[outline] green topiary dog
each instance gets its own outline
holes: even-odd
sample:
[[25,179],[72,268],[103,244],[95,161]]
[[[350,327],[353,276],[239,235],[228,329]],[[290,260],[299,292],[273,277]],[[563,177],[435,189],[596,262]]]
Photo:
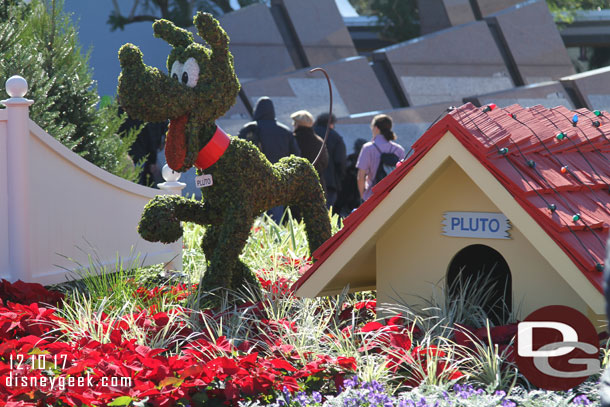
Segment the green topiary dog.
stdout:
[[193,20],[199,34],[209,45],[211,49],[194,42],[192,34],[166,20],[159,20],[153,24],[155,36],[163,39],[173,46],[167,62],[169,75],[143,64],[141,51],[131,43],[123,45],[118,53],[122,72],[119,77],[118,98],[121,105],[131,117],[151,122],[170,120],[166,141],[166,158],[170,169],[183,172],[195,165],[203,183],[209,185],[202,188],[202,201],[198,202],[177,196],[158,196],[146,205],[139,226],[139,232],[145,240],[168,243],[176,241],[182,235],[181,220],[207,226],[201,246],[208,262],[207,270],[201,282],[201,289],[239,288],[246,282],[258,285],[257,279],[239,258],[255,218],[268,209],[282,204],[298,207],[305,221],[309,247],[312,252],[331,236],[330,222],[318,176],[312,165],[305,159],[292,156],[285,158],[272,165],[252,143],[227,136],[215,123],[234,103],[240,86],[233,69],[233,58],[228,49],[229,37],[210,14],[199,12]]

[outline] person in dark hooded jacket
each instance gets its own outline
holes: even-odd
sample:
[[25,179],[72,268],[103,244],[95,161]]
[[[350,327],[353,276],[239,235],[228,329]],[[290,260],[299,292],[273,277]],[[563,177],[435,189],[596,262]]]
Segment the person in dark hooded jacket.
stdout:
[[[276,120],[274,105],[270,98],[265,96],[258,99],[254,109],[253,116],[254,121],[245,124],[238,133],[238,137],[253,142],[272,164],[292,154],[300,156],[301,152],[293,135],[289,128]],[[284,206],[279,206],[271,209],[266,213],[279,225],[284,212]]]
[[347,161],[346,172],[342,181],[342,185],[335,204],[333,208],[333,212],[338,214],[342,217],[348,216],[353,210],[359,206],[361,201],[357,183],[357,177],[358,169],[356,165],[361,150],[363,146],[367,141],[359,137],[354,144],[354,153],[347,155]]
[[329,131],[326,143],[329,156],[329,162],[323,176],[326,184],[327,200],[327,207],[334,206],[341,189],[341,184],[346,172],[346,147],[342,137],[334,128],[336,122],[336,118],[334,114],[322,113],[318,116],[314,125],[314,132],[324,139],[326,131],[328,125]]
[[275,163],[282,158],[292,154],[300,156],[301,152],[291,131],[286,125],[276,121],[274,105],[271,99],[265,96],[258,99],[254,109],[253,116],[254,121],[250,122],[243,126],[238,133],[238,137],[253,142],[267,158],[271,163]]

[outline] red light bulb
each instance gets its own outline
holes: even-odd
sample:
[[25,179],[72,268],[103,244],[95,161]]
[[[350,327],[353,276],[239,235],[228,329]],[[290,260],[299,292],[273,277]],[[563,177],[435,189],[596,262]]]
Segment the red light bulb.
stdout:
[[485,113],[493,110],[497,107],[496,104],[492,103],[490,104],[488,104],[483,110]]

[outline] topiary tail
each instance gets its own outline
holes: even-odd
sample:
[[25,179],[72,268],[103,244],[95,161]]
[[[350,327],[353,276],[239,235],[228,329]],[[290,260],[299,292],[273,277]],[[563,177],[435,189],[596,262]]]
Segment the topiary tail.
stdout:
[[316,250],[327,240],[331,237],[331,228],[329,215],[324,200],[315,199],[304,203],[299,206],[305,225],[310,252],[312,254]]
[[333,102],[333,98],[332,87],[330,79],[327,73],[323,68],[317,67],[309,71],[310,73],[317,72],[322,72],[325,77],[326,78],[329,90],[329,108],[328,119],[325,134],[323,139],[323,143],[316,157],[312,163],[315,166],[317,162],[320,157],[327,140],[330,128],[332,113]]
[[323,190],[320,184],[318,176],[316,171],[310,163],[303,159],[292,157],[295,161],[293,174],[295,177],[290,180],[292,185],[292,190],[296,192],[296,197],[290,201],[296,201],[296,207],[297,211],[304,221],[310,252],[311,254],[327,240],[331,237],[331,226],[329,213],[327,208]]

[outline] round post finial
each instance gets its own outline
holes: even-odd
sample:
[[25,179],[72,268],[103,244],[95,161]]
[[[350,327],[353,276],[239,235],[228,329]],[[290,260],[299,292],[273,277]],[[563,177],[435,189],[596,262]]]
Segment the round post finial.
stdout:
[[163,179],[167,182],[177,182],[180,178],[180,173],[173,170],[166,164],[165,164],[162,169],[162,175]]
[[163,178],[166,182],[158,184],[158,187],[163,190],[168,191],[173,194],[177,195],[181,195],[181,191],[186,187],[186,184],[179,181],[181,175],[179,172],[173,171],[166,163],[161,172]]
[[22,77],[15,74],[6,81],[5,86],[6,91],[11,98],[23,98],[28,90],[28,84],[26,80]]

